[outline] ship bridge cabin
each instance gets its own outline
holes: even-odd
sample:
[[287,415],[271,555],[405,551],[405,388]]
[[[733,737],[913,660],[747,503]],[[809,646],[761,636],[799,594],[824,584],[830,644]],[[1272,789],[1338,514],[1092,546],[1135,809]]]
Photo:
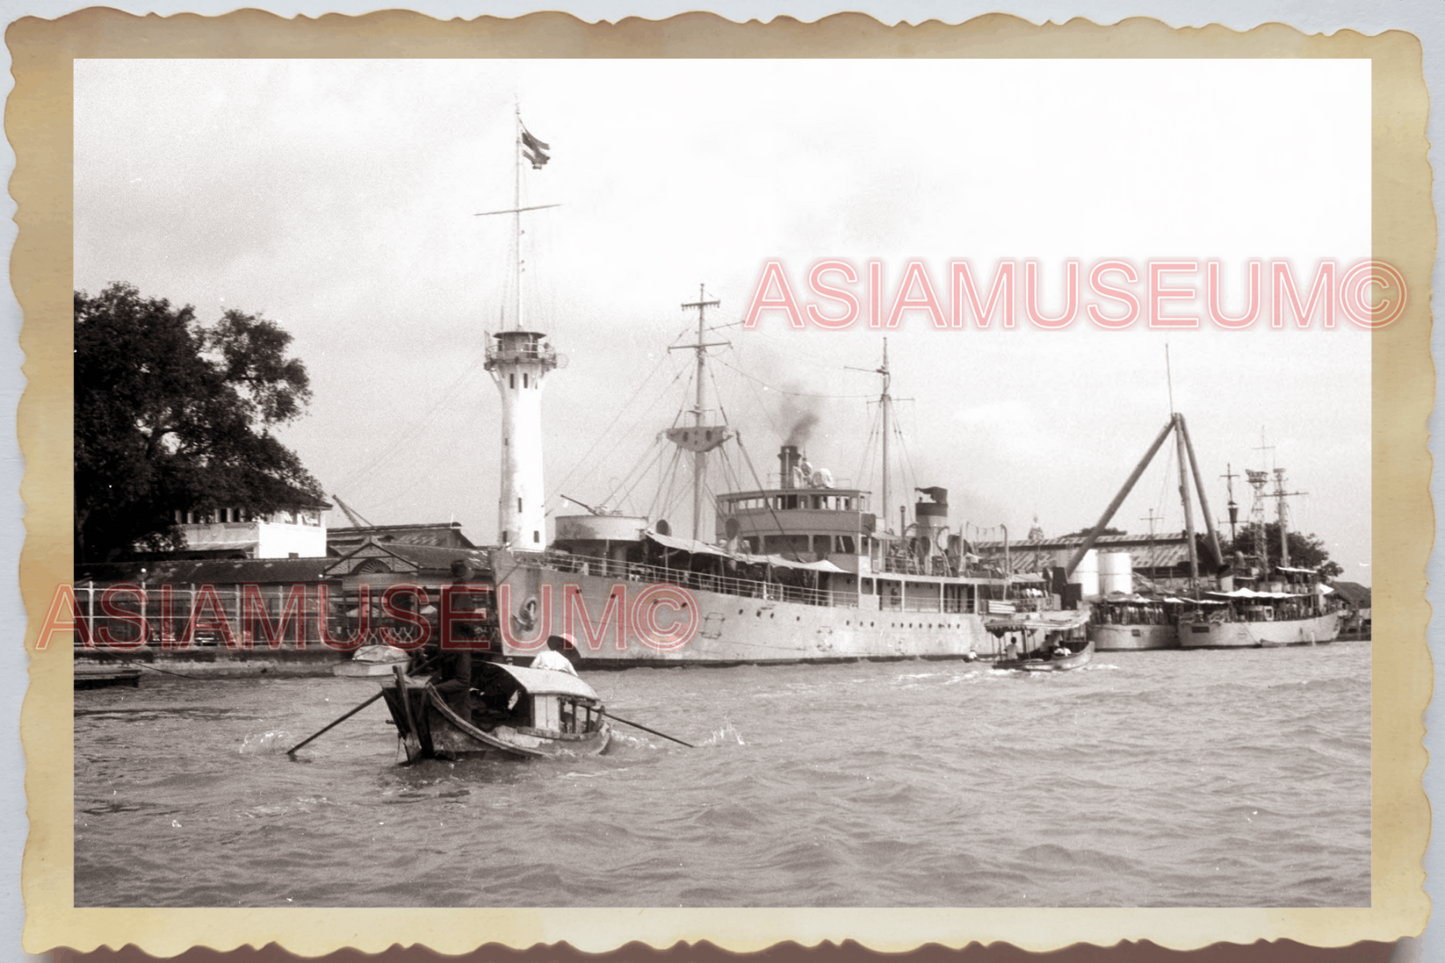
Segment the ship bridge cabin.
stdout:
[[791,563],[780,568],[807,566],[817,587],[827,589],[831,604],[857,604],[860,608],[934,612],[982,612],[985,600],[1004,597],[1002,581],[969,577],[967,555],[962,552],[962,539],[947,530],[947,492],[940,488],[925,489],[915,508],[915,521],[902,537],[878,531],[878,517],[868,510],[869,493],[857,488],[836,487],[827,469],[813,469],[793,445],[782,446],[779,488],[721,494],[717,501],[717,540],[731,554],[739,553]]

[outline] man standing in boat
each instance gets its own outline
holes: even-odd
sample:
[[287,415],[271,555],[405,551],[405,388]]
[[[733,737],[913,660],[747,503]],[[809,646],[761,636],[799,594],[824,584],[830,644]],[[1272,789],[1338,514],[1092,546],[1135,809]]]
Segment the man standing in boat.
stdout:
[[[474,662],[501,660],[490,596],[490,586],[477,582],[475,569],[467,559],[457,559],[451,563],[452,582],[443,586],[438,629],[436,633],[439,682],[436,689],[456,713],[467,722],[471,721],[471,692],[477,685]],[[442,609],[453,616],[444,622],[440,617]]]

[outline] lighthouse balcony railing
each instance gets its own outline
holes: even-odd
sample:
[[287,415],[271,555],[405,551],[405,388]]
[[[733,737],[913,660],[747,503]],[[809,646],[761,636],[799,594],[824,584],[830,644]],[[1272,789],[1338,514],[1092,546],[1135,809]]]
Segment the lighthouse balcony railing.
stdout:
[[548,568],[565,573],[655,583],[673,584],[691,590],[705,591],[765,601],[783,601],[819,606],[857,606],[856,594],[762,580],[735,577],[621,560],[559,552],[533,553],[517,553],[518,557],[533,559]]
[[486,362],[490,365],[501,363],[533,361],[548,364],[556,364],[556,350],[550,343],[541,341],[528,341],[519,343],[515,342],[488,345],[485,352]]

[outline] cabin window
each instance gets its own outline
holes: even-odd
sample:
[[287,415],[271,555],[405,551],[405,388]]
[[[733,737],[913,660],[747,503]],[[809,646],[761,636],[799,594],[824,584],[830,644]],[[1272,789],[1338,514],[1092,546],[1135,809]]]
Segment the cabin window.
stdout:
[[833,550],[833,537],[829,535],[818,535],[813,537],[813,549],[815,553],[827,555]]
[[527,372],[523,372],[523,389],[529,387],[529,375]]
[[855,554],[855,541],[853,536],[849,535],[841,535],[835,537],[835,551],[841,554],[846,554],[850,555]]
[[860,593],[866,595],[870,595],[874,594],[874,580],[870,578],[860,580]]
[[509,388],[515,390],[516,384],[515,373],[509,373]]
[[810,537],[806,534],[769,535],[766,542],[768,552],[780,554],[789,553],[805,553],[809,552]]

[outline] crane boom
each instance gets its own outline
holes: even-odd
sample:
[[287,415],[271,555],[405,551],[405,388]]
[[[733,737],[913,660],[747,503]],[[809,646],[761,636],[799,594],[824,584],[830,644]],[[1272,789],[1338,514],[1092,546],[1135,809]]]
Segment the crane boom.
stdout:
[[338,495],[333,493],[332,497],[337,504],[342,510],[353,526],[359,528],[363,527],[370,528],[376,527],[353,509]]

